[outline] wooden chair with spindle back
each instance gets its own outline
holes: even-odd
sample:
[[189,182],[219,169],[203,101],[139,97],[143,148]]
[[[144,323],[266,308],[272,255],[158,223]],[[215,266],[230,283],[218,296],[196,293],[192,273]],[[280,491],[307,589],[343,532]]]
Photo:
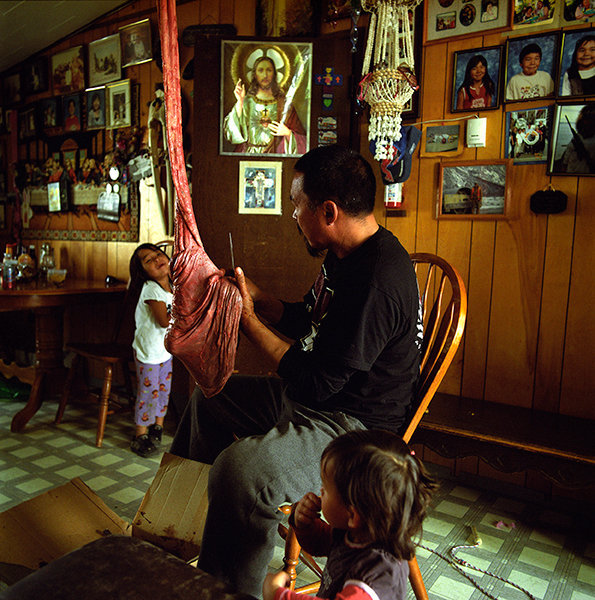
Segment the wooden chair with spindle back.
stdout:
[[[421,354],[420,376],[411,418],[402,437],[408,444],[416,428],[427,410],[431,400],[444,377],[456,353],[464,332],[467,308],[467,296],[463,280],[457,271],[445,260],[438,256],[427,253],[415,253],[410,255],[418,279],[424,326],[424,335]],[[322,574],[322,569],[309,554],[302,550],[292,527],[281,524],[278,531],[285,542],[284,570],[290,575],[290,588],[294,589],[297,576],[296,569],[300,558],[320,578]],[[409,562],[409,580],[417,600],[429,600],[416,557]],[[318,589],[320,581],[295,589],[300,593],[315,593]],[[287,515],[291,513],[291,506],[285,505],[279,509]]]

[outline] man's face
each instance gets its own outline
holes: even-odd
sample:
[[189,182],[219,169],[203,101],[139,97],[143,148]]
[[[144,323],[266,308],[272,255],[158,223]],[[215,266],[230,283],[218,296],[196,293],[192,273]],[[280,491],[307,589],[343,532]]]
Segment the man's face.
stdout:
[[321,206],[314,210],[310,208],[308,198],[303,189],[303,174],[297,172],[293,179],[291,187],[290,198],[294,206],[293,217],[297,223],[298,230],[304,239],[308,253],[314,257],[321,256],[326,247],[321,236],[323,232],[321,218]]
[[527,54],[520,62],[522,70],[525,75],[534,75],[537,71],[539,67],[541,59],[540,54],[536,52],[532,52]]
[[262,60],[257,66],[255,72],[256,81],[258,86],[262,89],[270,89],[273,82],[274,74],[274,68],[272,62],[268,60]]

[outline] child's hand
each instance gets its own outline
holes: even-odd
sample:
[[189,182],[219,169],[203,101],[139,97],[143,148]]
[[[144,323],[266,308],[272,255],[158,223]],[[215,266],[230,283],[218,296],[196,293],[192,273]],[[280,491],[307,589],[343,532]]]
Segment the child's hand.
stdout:
[[308,492],[297,504],[294,514],[294,522],[297,529],[303,528],[311,526],[313,522],[320,518],[321,504],[321,498],[312,492]]
[[267,574],[263,583],[263,600],[273,600],[277,589],[281,587],[288,587],[290,579],[288,574],[284,571],[279,571],[281,572]]

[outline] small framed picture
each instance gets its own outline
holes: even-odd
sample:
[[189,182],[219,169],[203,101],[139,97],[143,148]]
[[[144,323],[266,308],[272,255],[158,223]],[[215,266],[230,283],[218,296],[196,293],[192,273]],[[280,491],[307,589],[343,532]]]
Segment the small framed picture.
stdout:
[[520,38],[508,38],[506,45],[505,101],[531,100],[550,97],[555,94],[556,67],[558,60],[558,53],[559,37],[557,32],[533,36],[527,36]]
[[60,97],[51,97],[40,100],[39,105],[40,121],[43,131],[47,134],[54,135],[62,131],[61,124],[62,123]]
[[83,53],[83,46],[77,46],[58,53],[51,56],[51,70],[52,88],[54,95],[61,95],[83,90],[85,86],[85,67]]
[[595,4],[590,0],[565,0],[561,6],[560,19],[560,26],[584,24],[595,21]]
[[554,19],[557,15],[559,9],[558,5],[563,3],[565,0],[513,0],[513,28],[522,28],[541,25],[541,26],[553,23]]
[[8,105],[10,105],[21,102],[22,98],[21,79],[21,73],[14,73],[16,74],[9,75],[4,78],[3,87],[5,100]]
[[72,94],[63,97],[62,100],[63,104],[62,108],[63,120],[63,128],[65,132],[73,132],[81,130],[81,96],[78,94]]
[[595,175],[595,102],[555,105],[554,125],[549,163],[548,173],[554,175],[591,176]]
[[43,56],[26,62],[23,67],[22,74],[22,82],[25,95],[29,95],[41,93],[47,91],[49,86],[48,77],[48,64],[47,57]]
[[26,141],[35,137],[37,128],[36,110],[35,106],[31,105],[26,107],[18,112],[18,136],[20,141]]
[[507,219],[509,203],[509,193],[507,182],[508,160],[482,160],[469,162],[452,162],[440,164],[440,180],[437,207],[437,219]]
[[503,46],[493,46],[495,47],[481,48],[455,52],[454,58],[452,103],[451,108],[452,112],[496,109],[499,105],[499,87],[502,59]]
[[128,127],[132,125],[131,87],[129,78],[107,86],[107,109],[106,126],[108,129]]
[[557,93],[558,97],[566,97],[595,95],[595,29],[583,29],[564,31],[562,35],[561,48],[561,62]]
[[553,109],[552,105],[543,107],[514,111],[507,111],[506,118],[505,157],[513,159],[513,164],[529,164],[546,163],[549,149]]
[[239,214],[260,214],[281,215],[281,194],[282,162],[258,161],[239,161]]
[[114,34],[89,43],[88,47],[89,67],[89,87],[95,87],[113,81],[119,80],[121,76],[121,61],[120,38],[119,34]]
[[86,129],[88,130],[101,129],[106,127],[106,90],[105,85],[93,88],[89,88],[85,91],[86,103]]
[[122,67],[127,67],[147,62],[152,60],[151,31],[151,24],[149,19],[130,24],[120,28],[121,53],[122,59]]
[[459,155],[463,150],[463,135],[461,122],[452,124],[436,125],[424,125],[422,131],[422,142],[420,146],[420,157],[438,157],[440,156],[453,157]]

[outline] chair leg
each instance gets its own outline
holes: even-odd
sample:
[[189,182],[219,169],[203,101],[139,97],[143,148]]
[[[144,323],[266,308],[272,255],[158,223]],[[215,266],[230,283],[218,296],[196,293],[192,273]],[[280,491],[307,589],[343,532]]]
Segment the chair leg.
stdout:
[[416,600],[429,600],[428,594],[424,584],[416,557],[415,556],[412,560],[408,561],[409,569],[409,578]]
[[[286,528],[281,524],[279,527],[279,532],[285,540],[285,552],[283,560],[284,564],[284,570],[289,576],[290,580],[288,586],[290,590],[294,590],[297,577],[297,573],[296,568],[299,563],[300,544],[292,527]],[[285,530],[282,533],[281,529]]]
[[72,360],[71,366],[68,372],[59,404],[54,423],[59,424],[63,417],[66,405],[69,401],[73,382],[75,374],[81,359],[81,355],[75,354]]
[[104,371],[104,377],[100,400],[99,415],[96,442],[96,447],[101,447],[103,439],[107,417],[109,400],[111,389],[113,373],[113,368],[111,364],[106,364]]

